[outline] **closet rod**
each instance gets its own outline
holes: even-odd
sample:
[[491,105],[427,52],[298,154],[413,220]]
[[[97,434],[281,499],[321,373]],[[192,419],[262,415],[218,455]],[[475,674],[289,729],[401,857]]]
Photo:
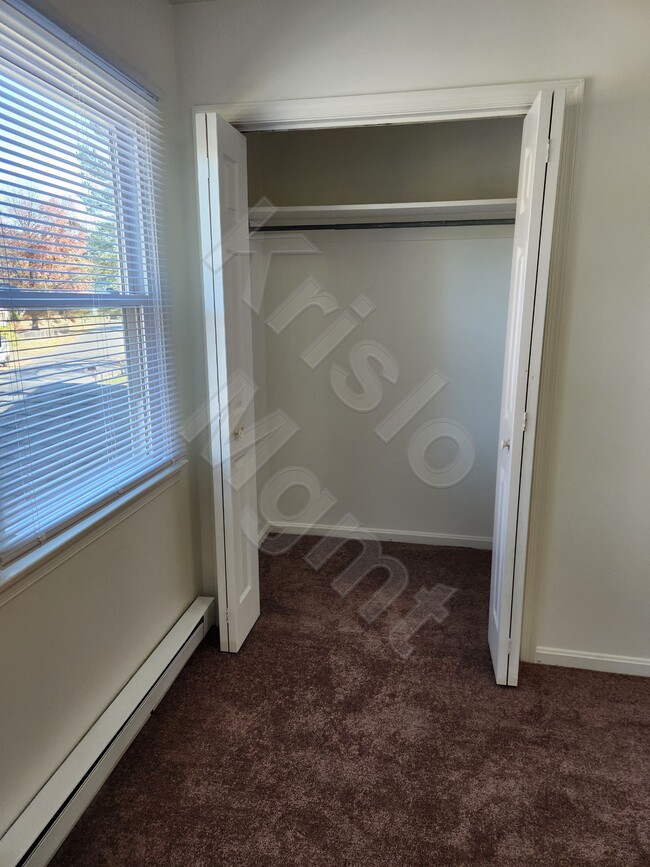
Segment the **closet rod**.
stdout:
[[395,222],[349,223],[311,224],[283,225],[279,226],[273,225],[249,226],[250,233],[266,232],[336,230],[361,229],[425,228],[432,227],[451,227],[474,226],[505,225],[515,225],[515,218],[503,218],[499,219],[457,220],[442,220]]

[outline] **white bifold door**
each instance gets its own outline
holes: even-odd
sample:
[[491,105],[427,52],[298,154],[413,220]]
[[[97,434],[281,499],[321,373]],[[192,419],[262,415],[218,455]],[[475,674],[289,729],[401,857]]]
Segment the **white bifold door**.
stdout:
[[[208,380],[211,483],[220,638],[222,650],[238,651],[260,613],[256,533],[257,523],[252,332],[246,148],[245,137],[212,110],[196,114],[197,158]],[[498,450],[493,559],[488,634],[496,682],[516,686],[518,675],[532,462],[553,222],[565,100],[564,90],[541,90],[525,119],[521,153]]]
[[524,122],[518,185],[499,435],[488,639],[497,684],[516,686],[519,666],[533,445],[536,426],[539,373],[547,294],[551,241],[564,110],[564,91],[540,91]]
[[260,610],[258,555],[256,542],[257,506],[255,447],[249,436],[254,429],[253,399],[255,391],[253,375],[252,312],[248,302],[250,266],[246,150],[245,137],[214,112],[196,114],[196,133],[198,182],[209,403],[206,420],[210,443],[204,454],[211,475],[212,515],[211,522],[214,533],[220,645],[222,650],[237,652],[259,616]]

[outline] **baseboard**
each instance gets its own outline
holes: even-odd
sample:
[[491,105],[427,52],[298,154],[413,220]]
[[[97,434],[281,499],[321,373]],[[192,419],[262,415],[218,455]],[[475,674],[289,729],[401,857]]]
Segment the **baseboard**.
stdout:
[[207,597],[198,597],[176,623],[52,776],[0,839],[0,864],[5,867],[43,867],[48,863],[81,816],[83,812],[167,691],[209,629],[214,599]]
[[427,532],[396,530],[362,527],[342,527],[338,525],[322,524],[314,524],[288,523],[276,523],[270,528],[270,532],[278,532],[293,535],[321,536],[332,535],[338,538],[355,539],[361,540],[375,538],[384,541],[394,541],[418,544],[444,546],[468,547],[492,550],[492,537],[475,536],[454,534],[443,534]]
[[535,662],[543,664],[606,672],[650,677],[650,658],[636,657],[575,651],[563,649],[544,647],[536,647]]

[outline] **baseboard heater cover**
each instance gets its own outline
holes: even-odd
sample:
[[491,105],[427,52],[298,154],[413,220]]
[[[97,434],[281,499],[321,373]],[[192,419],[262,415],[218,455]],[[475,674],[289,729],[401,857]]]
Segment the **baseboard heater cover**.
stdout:
[[51,859],[119,760],[146,722],[209,629],[213,619],[214,598],[198,596],[64,761],[0,839],[0,864],[4,867],[44,867]]

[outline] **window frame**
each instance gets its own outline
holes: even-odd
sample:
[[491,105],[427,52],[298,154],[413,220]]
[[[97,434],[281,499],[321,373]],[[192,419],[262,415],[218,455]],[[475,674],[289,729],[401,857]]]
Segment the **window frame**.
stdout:
[[[160,447],[159,457],[152,447],[150,465],[143,459],[141,472],[124,458],[124,479],[116,478],[114,487],[106,495],[98,488],[92,503],[71,505],[66,515],[56,519],[40,533],[36,522],[28,536],[13,543],[0,556],[0,589],[55,552],[120,510],[130,502],[179,472],[184,463],[179,436],[174,436],[173,376],[170,359],[160,231],[160,195],[156,183],[162,176],[161,151],[152,151],[150,126],[141,127],[142,118],[150,119],[155,97],[18,0],[3,3],[15,8],[27,21],[36,42],[43,39],[43,29],[56,38],[56,51],[67,50],[93,74],[110,75],[110,85],[120,89],[126,85],[150,105],[140,114],[132,108],[121,116],[118,96],[104,113],[80,98],[71,100],[75,111],[92,123],[100,124],[107,136],[106,154],[115,198],[114,222],[123,291],[77,291],[64,288],[53,290],[14,288],[10,281],[0,281],[0,308],[7,311],[110,310],[121,310],[124,336],[129,428],[140,427],[133,439],[146,455],[148,438]],[[35,98],[47,99],[46,125],[55,123],[57,109],[63,117],[71,104],[65,78],[61,83],[59,104],[50,92],[58,88],[50,82],[46,92],[31,69],[18,68],[28,92],[33,77]],[[17,172],[15,185],[18,195],[27,188]],[[81,130],[74,142],[83,145],[85,136]],[[161,123],[160,113],[155,109],[154,126]],[[28,207],[38,199],[25,197]],[[14,362],[20,370],[20,358]],[[41,46],[39,52],[49,52]]]

